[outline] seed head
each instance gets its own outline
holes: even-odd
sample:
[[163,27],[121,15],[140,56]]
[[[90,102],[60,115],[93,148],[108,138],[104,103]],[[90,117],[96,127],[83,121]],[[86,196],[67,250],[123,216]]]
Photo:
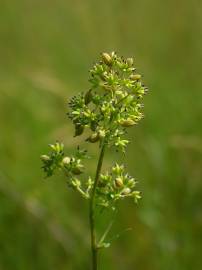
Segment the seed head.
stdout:
[[77,175],[81,175],[79,174],[83,173],[84,166],[81,164],[77,164],[72,170],[73,174]]
[[123,195],[128,195],[131,191],[131,189],[129,188],[124,188],[122,192]]
[[130,66],[130,68],[133,64],[133,58],[127,58],[126,63],[127,61],[128,66]]
[[130,76],[130,79],[135,80],[133,81],[140,80],[141,79],[141,75],[139,74],[134,74]]
[[47,155],[41,155],[41,157],[40,157],[42,161],[46,161],[45,162],[50,160],[50,157]]
[[115,185],[117,188],[121,188],[123,185],[123,179],[121,177],[117,177],[115,180]]
[[62,161],[63,165],[68,165],[70,163],[71,159],[71,157],[70,159],[67,155],[66,157],[64,157]]
[[79,136],[84,132],[84,126],[80,124],[76,124],[75,127],[75,133],[74,137]]
[[131,120],[133,119],[127,118],[129,119],[123,120],[120,121],[120,125],[124,127],[130,127],[134,125],[135,125],[135,121]]
[[100,139],[99,133],[97,132],[95,133],[94,133],[86,140],[92,143],[98,142]]
[[102,53],[102,58],[105,64],[109,66],[111,65],[112,61],[112,60],[111,56],[107,53]]

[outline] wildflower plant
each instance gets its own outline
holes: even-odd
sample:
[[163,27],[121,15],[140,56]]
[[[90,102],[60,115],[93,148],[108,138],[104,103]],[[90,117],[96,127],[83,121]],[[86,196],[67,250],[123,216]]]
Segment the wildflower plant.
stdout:
[[[69,110],[67,114],[75,128],[75,137],[82,135],[87,143],[93,143],[98,145],[99,149],[99,155],[95,175],[93,178],[85,175],[85,170],[84,161],[89,157],[87,151],[77,147],[74,155],[66,155],[64,151],[64,145],[58,142],[50,145],[50,153],[47,155],[42,155],[43,169],[48,178],[60,170],[65,176],[68,186],[81,194],[84,199],[89,200],[89,218],[91,237],[92,263],[92,270],[97,269],[98,265],[97,261],[98,251],[102,248],[108,247],[110,243],[105,243],[105,239],[108,232],[108,228],[99,242],[97,238],[95,225],[95,214],[100,207],[107,209],[109,208],[116,209],[116,202],[125,198],[132,198],[136,204],[141,197],[140,193],[136,188],[137,181],[127,173],[124,165],[116,163],[107,171],[102,171],[102,166],[105,152],[107,149],[114,148],[119,151],[125,153],[129,141],[126,137],[127,129],[137,125],[139,121],[143,118],[143,114],[141,110],[143,106],[141,102],[147,90],[141,79],[141,75],[136,72],[132,58],[124,59],[113,52],[111,53],[102,53],[99,62],[94,65],[90,72],[90,76],[89,81],[91,85],[88,91],[73,97],[69,103]],[[89,135],[85,135],[87,130]]]

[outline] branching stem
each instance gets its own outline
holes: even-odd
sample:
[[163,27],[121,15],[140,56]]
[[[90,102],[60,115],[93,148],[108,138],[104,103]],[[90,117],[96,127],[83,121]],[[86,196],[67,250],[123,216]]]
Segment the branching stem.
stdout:
[[103,141],[102,143],[98,161],[97,166],[94,184],[93,187],[90,201],[89,218],[90,226],[91,242],[92,260],[92,270],[97,270],[98,268],[98,251],[96,235],[95,224],[95,206],[96,208],[95,201],[96,189],[99,179],[103,161],[105,149],[105,142]]

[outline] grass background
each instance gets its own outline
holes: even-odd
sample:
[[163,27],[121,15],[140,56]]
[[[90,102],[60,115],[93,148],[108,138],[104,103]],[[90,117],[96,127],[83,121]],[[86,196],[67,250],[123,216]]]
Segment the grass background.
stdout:
[[[130,132],[132,142],[125,157],[120,159],[128,164],[128,169],[139,181],[139,188],[143,193],[143,198],[137,207],[130,201],[122,202],[111,236],[131,226],[133,231],[125,233],[113,243],[111,248],[101,253],[101,269],[176,270],[201,269],[202,231],[202,95],[201,91],[202,79],[201,73],[202,53],[202,2],[198,1],[122,0],[85,1],[51,0],[0,0],[0,221],[0,270],[15,270],[90,269],[89,235],[87,213],[87,203],[67,189],[63,178],[57,177],[44,181],[39,156],[47,150],[47,144],[57,140],[63,140],[69,152],[78,144],[79,139],[72,140],[73,129],[65,114],[67,109],[67,99],[76,93],[88,89],[88,70],[101,52],[114,50],[124,56],[135,56],[136,64],[151,92],[145,98],[145,120]],[[101,233],[107,218],[100,216],[98,226]],[[116,154],[108,152],[106,162],[109,163],[116,158]],[[92,158],[92,170],[96,164]],[[95,158],[96,149],[91,149]]]

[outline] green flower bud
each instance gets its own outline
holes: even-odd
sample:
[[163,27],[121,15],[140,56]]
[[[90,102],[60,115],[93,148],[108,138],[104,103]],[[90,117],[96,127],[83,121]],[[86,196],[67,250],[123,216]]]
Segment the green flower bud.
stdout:
[[112,91],[112,89],[108,84],[104,83],[100,83],[100,87],[104,88],[104,90],[108,91]]
[[120,120],[120,122],[119,122],[121,126],[126,127],[130,127],[134,125],[135,125],[135,121],[133,121],[133,120],[129,118],[125,120]]
[[122,99],[124,96],[124,92],[119,90],[116,90],[115,93],[116,95],[121,97]]
[[124,188],[122,192],[123,195],[128,195],[131,191],[131,189],[129,188]]
[[130,68],[133,64],[133,58],[127,58],[126,63],[127,61],[127,63]]
[[144,87],[140,87],[137,91],[137,94],[140,95],[140,96],[145,94],[145,90]]
[[121,188],[123,185],[123,179],[121,177],[117,177],[115,180],[115,185],[117,188]]
[[124,166],[122,165],[120,165],[116,163],[116,165],[112,167],[112,172],[118,175],[122,173],[123,173],[124,169]]
[[134,96],[132,95],[128,95],[128,96],[125,100],[126,104],[129,104],[134,100]]
[[109,66],[110,64],[111,66],[112,60],[111,56],[107,53],[102,53],[102,58],[105,64]]
[[42,161],[44,161],[45,162],[50,160],[50,157],[47,155],[41,155],[41,157],[40,157]]
[[62,143],[56,142],[55,144],[51,144],[49,145],[52,150],[57,153],[61,153],[63,151],[64,145]]
[[75,133],[74,137],[79,136],[83,133],[84,129],[84,126],[79,124],[76,124],[75,127]]
[[134,199],[135,203],[137,203],[140,198],[141,200],[141,195],[140,191],[134,191],[133,190],[132,195]]
[[142,87],[142,84],[139,80],[136,85],[137,89],[138,89]]
[[100,175],[100,179],[105,182],[110,182],[112,177],[111,178],[111,174],[110,176],[107,172],[107,174],[102,174]]
[[70,163],[71,159],[72,158],[66,157],[64,157],[62,161],[63,165],[68,165]]
[[141,75],[139,74],[134,74],[130,76],[130,79],[135,80],[133,81],[141,79]]
[[135,182],[134,178],[130,178],[132,179],[129,179],[127,184],[129,188],[133,188],[134,187],[136,182]]

